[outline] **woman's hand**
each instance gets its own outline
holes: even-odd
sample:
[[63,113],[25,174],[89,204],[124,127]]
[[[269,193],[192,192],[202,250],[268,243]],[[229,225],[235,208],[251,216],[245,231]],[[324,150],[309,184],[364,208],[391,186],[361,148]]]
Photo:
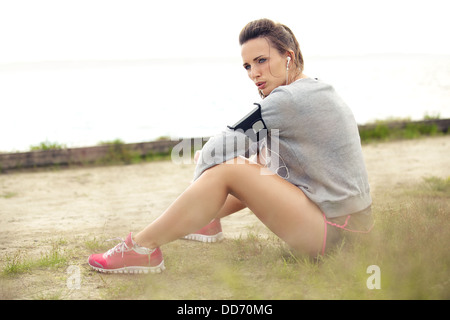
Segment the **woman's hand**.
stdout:
[[201,150],[197,150],[194,156],[194,163],[197,164],[198,162],[199,156],[200,158]]

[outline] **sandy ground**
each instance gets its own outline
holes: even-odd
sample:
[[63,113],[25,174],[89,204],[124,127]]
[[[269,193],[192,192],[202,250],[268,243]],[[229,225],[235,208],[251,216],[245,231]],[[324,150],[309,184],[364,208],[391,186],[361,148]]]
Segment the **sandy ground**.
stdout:
[[[19,250],[32,251],[42,239],[68,238],[89,236],[108,237],[125,237],[129,231],[138,231],[162,213],[170,204],[189,184],[193,176],[193,165],[181,165],[166,161],[123,166],[97,167],[48,170],[36,172],[19,172],[0,175],[0,256]],[[450,177],[450,136],[438,137],[405,141],[374,144],[363,146],[363,150],[375,201],[377,192],[385,192],[402,185],[422,181],[423,177],[431,176]],[[223,220],[224,233],[227,238],[247,233],[250,228],[263,227],[248,210],[244,210]]]

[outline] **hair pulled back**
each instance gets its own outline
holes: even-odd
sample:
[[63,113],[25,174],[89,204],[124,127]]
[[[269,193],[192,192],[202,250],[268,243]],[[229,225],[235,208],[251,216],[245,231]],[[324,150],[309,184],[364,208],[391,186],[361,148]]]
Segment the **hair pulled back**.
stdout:
[[257,38],[266,38],[275,49],[282,55],[291,50],[294,52],[294,57],[291,57],[293,62],[300,72],[303,72],[304,64],[303,57],[297,39],[291,30],[286,26],[268,19],[260,19],[248,23],[241,31],[239,37],[239,42],[241,46],[248,41]]

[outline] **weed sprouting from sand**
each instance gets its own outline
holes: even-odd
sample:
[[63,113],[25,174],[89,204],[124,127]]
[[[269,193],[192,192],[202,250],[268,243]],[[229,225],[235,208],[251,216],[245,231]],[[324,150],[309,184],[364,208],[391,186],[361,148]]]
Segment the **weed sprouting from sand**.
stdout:
[[70,254],[60,246],[65,243],[62,239],[58,241],[51,243],[51,248],[47,250],[41,251],[39,255],[33,256],[26,255],[23,251],[18,251],[11,254],[8,254],[3,257],[4,263],[3,269],[2,271],[3,275],[15,275],[31,271],[37,268],[55,268],[64,265],[68,262]]
[[21,252],[15,252],[14,254],[4,255],[3,259],[5,263],[3,269],[3,274],[6,275],[16,274],[28,271],[31,267],[32,263],[28,260],[24,259]]
[[9,199],[17,196],[19,194],[16,192],[6,192],[1,194],[0,193],[0,198]]

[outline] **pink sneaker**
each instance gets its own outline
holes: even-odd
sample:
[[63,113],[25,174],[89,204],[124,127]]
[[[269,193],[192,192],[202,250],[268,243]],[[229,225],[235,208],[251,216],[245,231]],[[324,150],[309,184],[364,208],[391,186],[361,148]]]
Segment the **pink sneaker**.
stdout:
[[196,232],[191,234],[189,234],[183,237],[183,239],[190,240],[205,242],[217,242],[222,241],[224,237],[223,236],[222,229],[220,221],[220,219],[214,219],[207,225]]
[[121,243],[118,244],[113,248],[102,254],[92,254],[88,259],[89,265],[94,269],[101,272],[110,273],[148,273],[149,271],[152,273],[159,273],[165,269],[164,262],[161,250],[157,248],[153,250],[138,246],[132,239],[132,234],[130,233],[125,240],[121,239]]

